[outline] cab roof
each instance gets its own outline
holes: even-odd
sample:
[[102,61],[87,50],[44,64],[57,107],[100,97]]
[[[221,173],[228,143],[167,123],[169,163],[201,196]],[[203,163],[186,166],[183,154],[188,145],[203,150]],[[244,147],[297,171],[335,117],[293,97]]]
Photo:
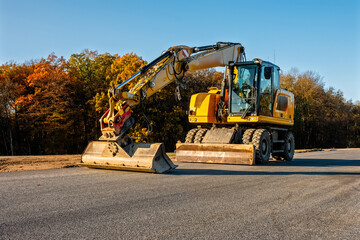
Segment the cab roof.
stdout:
[[270,65],[276,67],[280,69],[280,67],[270,62],[266,61],[263,60],[258,58],[254,58],[252,61],[248,61],[235,63],[235,65],[248,65],[253,64],[266,65]]

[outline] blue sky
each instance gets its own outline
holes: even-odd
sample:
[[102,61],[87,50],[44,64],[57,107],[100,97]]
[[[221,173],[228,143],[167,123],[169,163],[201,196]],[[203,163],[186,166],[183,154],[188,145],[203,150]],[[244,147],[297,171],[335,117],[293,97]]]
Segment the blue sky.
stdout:
[[296,68],[301,72],[312,70],[322,76],[326,87],[332,86],[343,91],[346,99],[360,100],[360,0],[338,0],[264,1],[260,0],[254,1],[186,1],[99,1],[65,0],[59,1],[29,0],[0,0],[0,64],[11,61],[19,63],[44,57],[53,52],[58,56],[69,58],[72,53],[78,53],[85,49],[96,50],[100,53],[122,54],[133,52],[150,61],[160,55],[163,50],[175,45],[201,46],[221,41],[241,42],[245,47],[248,59],[256,57],[273,61],[285,71]]

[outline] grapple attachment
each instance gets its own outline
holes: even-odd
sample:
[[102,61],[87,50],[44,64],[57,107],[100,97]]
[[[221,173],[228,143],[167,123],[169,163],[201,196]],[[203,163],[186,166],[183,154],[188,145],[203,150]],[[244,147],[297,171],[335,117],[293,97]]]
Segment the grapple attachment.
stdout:
[[201,144],[193,143],[176,143],[176,161],[181,162],[196,162],[209,163],[232,164],[236,164],[255,165],[255,152],[254,145],[250,144],[222,144],[200,143]]
[[94,141],[90,142],[82,155],[82,160],[80,165],[92,168],[100,168],[120,170],[140,171],[144,172],[163,173],[167,172],[177,167],[166,154],[164,145],[161,143],[132,143],[123,148],[115,141]]

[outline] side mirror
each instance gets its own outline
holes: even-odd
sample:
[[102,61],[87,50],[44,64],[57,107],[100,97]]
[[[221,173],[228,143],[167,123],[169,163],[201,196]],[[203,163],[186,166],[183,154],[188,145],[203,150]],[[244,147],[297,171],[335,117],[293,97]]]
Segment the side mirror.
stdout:
[[264,76],[266,80],[267,80],[271,79],[272,69],[272,67],[265,67],[264,70]]

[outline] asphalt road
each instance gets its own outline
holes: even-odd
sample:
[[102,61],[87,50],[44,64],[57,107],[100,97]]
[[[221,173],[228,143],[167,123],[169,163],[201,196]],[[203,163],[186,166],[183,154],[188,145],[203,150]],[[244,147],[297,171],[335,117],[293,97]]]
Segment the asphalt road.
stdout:
[[297,154],[294,162],[271,162],[266,166],[243,166],[208,164],[182,164],[170,174],[155,174],[81,168],[74,168],[18,172],[0,173],[0,239],[256,239],[360,239],[360,150],[348,150],[346,151],[314,152]]

